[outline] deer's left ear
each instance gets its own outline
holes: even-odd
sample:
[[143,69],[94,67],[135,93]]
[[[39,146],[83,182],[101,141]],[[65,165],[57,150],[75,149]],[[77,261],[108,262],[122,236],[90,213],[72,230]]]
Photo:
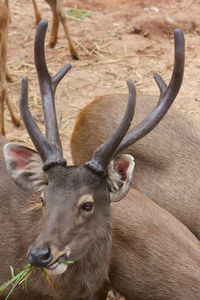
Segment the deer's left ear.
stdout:
[[110,188],[110,198],[112,202],[120,201],[126,195],[129,190],[131,183],[135,164],[134,159],[131,155],[123,154],[116,158],[111,161],[108,167],[108,176],[107,180]]

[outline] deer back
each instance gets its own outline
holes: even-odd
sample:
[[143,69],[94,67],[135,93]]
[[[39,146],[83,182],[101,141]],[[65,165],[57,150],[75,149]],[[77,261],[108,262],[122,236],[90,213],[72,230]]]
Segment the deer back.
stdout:
[[[200,239],[200,204],[199,200],[200,180],[200,165],[199,160],[200,132],[199,127],[188,117],[172,106],[167,114],[156,128],[147,135],[127,149],[126,152],[135,156],[136,163],[133,186],[147,195],[158,204],[169,211],[186,225]],[[91,157],[94,149],[102,143],[117,125],[119,121],[127,99],[127,95],[118,94],[99,97],[83,109],[77,117],[71,139],[71,150],[73,161],[77,164]],[[142,120],[150,112],[156,97],[142,95],[138,95],[138,99],[136,107],[135,117],[131,126],[132,128]]]

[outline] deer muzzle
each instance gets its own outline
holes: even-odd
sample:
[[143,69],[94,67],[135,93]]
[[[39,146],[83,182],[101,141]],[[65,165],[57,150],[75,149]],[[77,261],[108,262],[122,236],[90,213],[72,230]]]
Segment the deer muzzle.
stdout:
[[61,262],[65,261],[69,256],[71,251],[70,251],[68,247],[65,250],[65,254],[58,257],[58,259],[55,259],[55,256],[53,252],[50,248],[46,248],[38,250],[33,249],[32,247],[28,252],[28,259],[31,265],[35,267],[40,267],[45,268],[48,274],[51,275],[56,275],[64,273],[66,270],[68,265]]
[[36,250],[32,248],[32,249],[29,250],[28,255],[28,259],[31,265],[33,265],[35,267],[46,267],[50,264],[53,259],[50,248],[46,248],[38,250]]

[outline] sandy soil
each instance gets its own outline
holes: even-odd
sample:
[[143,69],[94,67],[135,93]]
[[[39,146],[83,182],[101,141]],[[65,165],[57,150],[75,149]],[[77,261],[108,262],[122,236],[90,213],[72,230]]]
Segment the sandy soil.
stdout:
[[[63,29],[60,25],[58,42],[54,50],[48,47],[49,34],[51,25],[51,11],[48,5],[43,1],[38,1],[38,5],[41,10],[43,17],[50,21],[46,39],[46,57],[49,70],[52,75],[67,63],[72,63],[73,67],[57,88],[56,103],[60,130],[65,152],[70,162],[69,140],[75,117],[80,110],[96,96],[116,92],[126,92],[126,85],[125,80],[129,77],[133,79],[136,85],[138,94],[143,93],[151,95],[158,94],[158,89],[153,79],[153,75],[156,71],[169,83],[173,62],[173,29],[179,27],[184,31],[186,42],[186,61],[184,81],[179,96],[173,104],[200,123],[200,99],[199,95],[200,55],[199,47],[200,43],[200,21],[199,17],[200,7],[200,2],[188,0],[181,1],[167,0],[160,1],[150,0],[143,1],[127,0],[69,0],[64,2],[65,9],[74,7],[93,11],[80,19],[74,15],[68,19],[68,23],[71,34],[79,52],[80,60],[76,62],[71,58],[67,42],[64,35]],[[29,78],[29,98],[31,110],[39,125],[43,128],[43,119],[40,104],[40,98],[34,64],[33,53],[33,43],[35,32],[35,23],[32,2],[27,0],[12,0],[10,4],[12,19],[9,34],[8,59],[8,66],[13,78],[13,82],[8,84],[10,98],[18,115],[18,100],[21,76],[26,74]],[[6,109],[6,131],[8,139],[30,144],[30,141],[23,127],[19,129],[13,128]]]

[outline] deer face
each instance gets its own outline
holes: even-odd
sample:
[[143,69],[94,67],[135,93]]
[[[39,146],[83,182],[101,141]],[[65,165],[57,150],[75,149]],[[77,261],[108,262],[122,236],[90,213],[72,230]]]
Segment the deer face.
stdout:
[[62,272],[66,269],[67,265],[59,264],[63,260],[68,260],[79,261],[90,251],[92,251],[93,245],[100,239],[104,241],[105,237],[110,230],[110,222],[109,209],[110,203],[108,190],[106,186],[106,181],[102,181],[90,171],[82,167],[78,167],[66,168],[62,166],[58,166],[53,168],[49,171],[47,176],[48,184],[45,188],[43,194],[43,211],[42,230],[35,242],[31,245],[28,253],[28,257],[31,264],[38,266],[48,267],[55,272]]
[[111,241],[111,229],[110,206],[111,201],[118,201],[122,199],[129,189],[132,177],[134,162],[132,157],[128,155],[123,155],[110,162],[108,167],[106,176],[102,177],[91,170],[87,165],[70,167],[59,165],[52,166],[47,172],[42,171],[43,164],[38,154],[32,150],[18,145],[8,144],[4,147],[4,152],[8,169],[15,182],[21,187],[32,191],[41,192],[42,224],[40,234],[29,248],[28,253],[29,262],[36,267],[45,267],[51,274],[60,274],[67,270],[67,264],[61,263],[68,260],[76,262],[82,259],[93,250],[95,244],[105,243],[107,248]]

